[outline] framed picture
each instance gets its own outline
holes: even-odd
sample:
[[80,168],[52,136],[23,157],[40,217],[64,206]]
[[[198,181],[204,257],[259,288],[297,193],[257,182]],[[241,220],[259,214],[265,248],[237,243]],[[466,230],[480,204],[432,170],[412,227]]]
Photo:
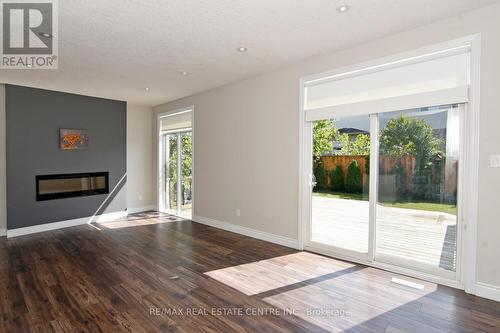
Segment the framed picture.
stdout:
[[80,150],[88,148],[88,137],[87,130],[81,129],[60,129],[59,138],[59,146],[61,150]]

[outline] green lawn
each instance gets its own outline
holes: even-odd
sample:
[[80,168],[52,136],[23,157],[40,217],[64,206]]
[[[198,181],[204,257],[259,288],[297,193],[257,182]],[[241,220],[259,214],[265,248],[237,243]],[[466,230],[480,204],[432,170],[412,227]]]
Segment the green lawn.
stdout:
[[[379,202],[382,206],[389,207],[402,208],[419,210],[432,211],[447,213],[455,215],[457,214],[457,209],[455,205],[450,204],[446,204],[426,202],[385,202],[381,201],[383,202]],[[325,192],[313,192],[313,195],[316,196],[346,199],[357,200],[363,200],[368,201],[368,196],[365,194],[356,194],[340,192]]]

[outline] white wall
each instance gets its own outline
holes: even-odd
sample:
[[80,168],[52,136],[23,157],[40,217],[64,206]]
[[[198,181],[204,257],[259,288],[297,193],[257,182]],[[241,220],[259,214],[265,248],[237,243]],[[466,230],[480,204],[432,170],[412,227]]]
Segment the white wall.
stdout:
[[5,99],[5,86],[2,84],[0,84],[0,236],[4,236],[6,228],[6,122]]
[[150,208],[155,205],[155,200],[153,182],[153,128],[152,107],[147,107],[127,104],[127,206],[129,210],[132,210],[146,207]]
[[[322,72],[430,45],[480,32],[482,36],[481,81],[480,158],[477,276],[480,282],[500,286],[500,216],[500,206],[498,202],[500,186],[500,169],[492,169],[488,167],[489,153],[500,153],[500,40],[498,36],[500,29],[500,5],[495,5],[416,29],[377,40],[340,52],[310,59],[287,68],[155,107],[153,111],[158,112],[194,105],[195,161],[195,215],[206,217],[291,238],[297,238],[298,234],[298,137],[299,79],[303,76]],[[241,208],[241,217],[236,217],[235,208]]]

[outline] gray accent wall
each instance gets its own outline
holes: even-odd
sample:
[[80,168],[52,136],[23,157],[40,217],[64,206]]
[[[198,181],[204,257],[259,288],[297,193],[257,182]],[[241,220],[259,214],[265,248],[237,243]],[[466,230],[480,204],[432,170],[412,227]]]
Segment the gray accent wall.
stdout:
[[[104,212],[116,211],[125,210],[127,205],[125,192],[127,158],[126,153],[126,102],[11,85],[5,85],[6,111],[7,189],[7,230],[92,216]],[[115,189],[113,193],[108,194],[43,201],[36,201],[35,175],[70,173],[102,172],[109,171],[110,192]],[[59,128],[87,129],[89,138],[88,150],[64,151],[59,149]]]

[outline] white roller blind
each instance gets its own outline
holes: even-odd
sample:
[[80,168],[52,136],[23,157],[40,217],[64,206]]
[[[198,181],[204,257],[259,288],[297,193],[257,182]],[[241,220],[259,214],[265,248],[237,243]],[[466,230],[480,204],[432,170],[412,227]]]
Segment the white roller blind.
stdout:
[[466,102],[469,82],[469,52],[465,49],[462,53],[449,55],[417,62],[403,63],[391,66],[386,69],[379,68],[375,71],[368,71],[329,79],[306,83],[305,102],[306,120],[316,120],[329,114],[348,113],[366,114],[393,111],[422,106],[431,106],[430,103],[439,104],[459,103]]
[[192,124],[191,123],[192,111],[185,111],[187,112],[176,113],[176,114],[164,116],[160,118],[161,131],[173,131],[183,129],[191,128]]

